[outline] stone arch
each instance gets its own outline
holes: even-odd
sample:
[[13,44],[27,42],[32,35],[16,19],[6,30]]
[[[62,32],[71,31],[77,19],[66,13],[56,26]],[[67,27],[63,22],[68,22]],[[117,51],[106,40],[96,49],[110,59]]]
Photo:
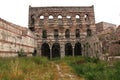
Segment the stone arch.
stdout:
[[58,43],[54,43],[52,47],[52,58],[58,58],[56,57],[60,58],[60,44]]
[[76,44],[75,42],[74,53],[75,56],[82,55],[82,50],[81,43],[77,42]]
[[41,49],[41,56],[44,56],[50,59],[50,49],[49,44],[45,42],[45,43],[42,44]]
[[72,56],[73,55],[72,50],[73,52],[72,48],[72,44],[70,43],[66,43],[65,46],[65,56]]

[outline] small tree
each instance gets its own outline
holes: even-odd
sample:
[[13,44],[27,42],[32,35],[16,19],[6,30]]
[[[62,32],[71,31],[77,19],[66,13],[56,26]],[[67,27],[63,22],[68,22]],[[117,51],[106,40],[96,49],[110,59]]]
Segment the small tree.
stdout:
[[26,55],[23,49],[19,49],[21,50],[16,53],[18,53],[18,57],[21,57],[26,56]]

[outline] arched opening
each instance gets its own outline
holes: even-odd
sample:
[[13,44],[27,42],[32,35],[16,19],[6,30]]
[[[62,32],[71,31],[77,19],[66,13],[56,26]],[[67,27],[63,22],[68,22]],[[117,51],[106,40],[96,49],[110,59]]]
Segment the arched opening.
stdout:
[[53,19],[54,17],[51,15],[49,15],[49,19]]
[[74,53],[75,56],[82,55],[82,52],[81,43],[78,42],[75,44]]
[[88,21],[89,17],[88,14],[85,14],[84,17],[85,21]]
[[70,19],[72,17],[70,16],[66,16],[67,19]]
[[57,39],[58,39],[59,36],[58,29],[54,29],[54,38]]
[[87,36],[92,36],[92,34],[91,29],[87,29]]
[[65,46],[65,56],[72,56],[72,47],[71,43],[66,43]]
[[59,43],[54,43],[52,47],[52,58],[60,58],[60,47]]
[[41,48],[41,52],[42,54],[40,55],[47,57],[49,60],[50,58],[50,48],[48,44],[47,43],[43,43]]
[[65,33],[65,37],[68,38],[70,38],[70,30],[68,29],[66,29]]
[[58,26],[63,26],[62,16],[60,14],[58,17]]
[[80,19],[80,16],[78,15],[75,16],[76,19]]
[[59,14],[58,19],[62,19],[62,16],[60,15]]
[[47,37],[47,32],[48,31],[44,30],[42,32],[42,38],[46,39]]
[[45,18],[44,17],[42,14],[40,17],[40,20]]
[[80,30],[78,29],[76,29],[76,38],[80,38]]

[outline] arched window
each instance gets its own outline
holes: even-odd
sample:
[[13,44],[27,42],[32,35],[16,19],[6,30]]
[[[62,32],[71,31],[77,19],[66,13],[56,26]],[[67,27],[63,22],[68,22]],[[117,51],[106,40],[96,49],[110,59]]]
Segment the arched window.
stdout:
[[58,39],[59,34],[58,33],[58,29],[54,29],[54,38],[57,39]]
[[49,19],[52,19],[55,18],[51,15],[50,14]]
[[85,21],[87,21],[89,19],[88,14],[85,14],[84,17]]
[[49,15],[49,26],[53,26],[54,24],[54,17],[51,15]]
[[72,26],[73,24],[71,18],[71,16],[66,16],[67,20],[67,24],[68,26]]
[[80,19],[80,16],[78,15],[75,16],[76,19]]
[[42,38],[47,38],[47,32],[48,31],[44,30],[42,32]]
[[87,36],[91,36],[92,34],[91,29],[88,28],[87,31]]
[[76,29],[76,38],[79,38],[80,37],[80,33],[79,29]]
[[58,26],[63,26],[62,16],[60,14],[58,17]]
[[35,22],[34,15],[31,15],[31,23],[29,24],[34,25]]
[[41,14],[40,19],[44,19],[44,16],[42,15]]
[[67,16],[67,19],[70,19],[71,17],[72,16]]
[[62,19],[62,16],[60,15],[59,14],[58,19]]
[[43,26],[44,24],[44,16],[42,15],[38,18],[40,18],[39,23],[40,26]]
[[70,38],[70,30],[68,29],[66,29],[65,33],[65,37],[68,38]]

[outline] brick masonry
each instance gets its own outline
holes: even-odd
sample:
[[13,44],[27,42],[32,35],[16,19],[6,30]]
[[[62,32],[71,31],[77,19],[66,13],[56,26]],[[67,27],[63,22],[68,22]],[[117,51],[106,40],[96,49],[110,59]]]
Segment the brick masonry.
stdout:
[[25,50],[23,51],[28,54],[33,52],[36,47],[37,43],[36,42],[36,38],[34,34],[28,29],[24,27],[19,26],[4,20],[0,18],[0,56],[4,57],[13,56],[17,56],[17,52],[21,50],[21,49]]

